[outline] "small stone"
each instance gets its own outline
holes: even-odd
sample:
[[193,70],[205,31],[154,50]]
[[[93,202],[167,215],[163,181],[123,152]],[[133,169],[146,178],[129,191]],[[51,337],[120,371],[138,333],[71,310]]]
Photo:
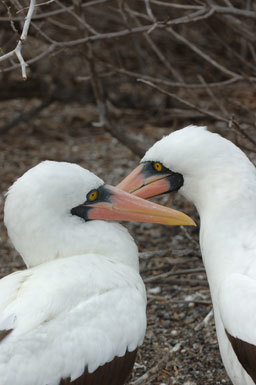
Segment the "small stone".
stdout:
[[186,314],[183,312],[181,312],[178,317],[179,320],[183,320],[185,318]]
[[149,294],[159,294],[161,292],[161,288],[159,287],[155,287],[151,288],[148,288],[147,290]]
[[184,299],[186,301],[193,301],[195,299],[195,295],[186,295]]
[[170,328],[171,324],[171,321],[169,320],[165,320],[161,323],[162,327],[166,328]]
[[179,351],[181,346],[181,342],[178,342],[173,348],[172,346],[171,352],[174,353]]
[[194,343],[193,345],[193,349],[196,351],[198,351],[200,349],[200,345],[198,343]]

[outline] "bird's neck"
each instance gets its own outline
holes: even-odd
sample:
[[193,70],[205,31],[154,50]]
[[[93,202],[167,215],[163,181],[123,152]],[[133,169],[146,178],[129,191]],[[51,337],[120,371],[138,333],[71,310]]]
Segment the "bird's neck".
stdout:
[[228,199],[215,199],[215,204],[210,204],[202,208],[199,212],[201,221],[200,238],[200,245],[209,283],[211,287],[212,296],[218,289],[220,284],[225,277],[232,273],[248,273],[248,269],[254,259],[256,261],[256,188],[250,188],[253,186],[249,186],[240,190],[240,193],[231,191],[228,195]]
[[95,221],[85,222],[77,217],[64,219],[58,223],[54,223],[50,226],[47,222],[45,226],[41,223],[39,227],[28,228],[23,231],[22,237],[17,237],[17,242],[13,239],[15,246],[22,256],[27,266],[30,267],[45,263],[58,258],[67,258],[78,255],[87,255],[95,254],[100,255],[105,258],[114,263],[122,263],[138,270],[138,254],[137,247],[133,239],[125,228],[117,223],[101,221]]

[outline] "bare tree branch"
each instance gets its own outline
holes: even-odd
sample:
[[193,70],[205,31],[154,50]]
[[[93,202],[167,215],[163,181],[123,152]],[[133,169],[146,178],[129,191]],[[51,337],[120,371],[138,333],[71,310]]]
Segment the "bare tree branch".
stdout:
[[36,1],[34,0],[30,0],[30,4],[28,12],[26,17],[21,36],[20,37],[19,41],[15,49],[4,55],[0,56],[0,62],[5,60],[15,55],[16,55],[20,63],[22,74],[23,80],[27,80],[26,67],[27,65],[24,60],[21,52],[22,48],[26,40],[31,21],[36,3]]
[[151,82],[143,80],[144,79],[138,79],[138,81],[142,82],[175,99],[189,107],[194,109],[200,112],[205,115],[220,121],[222,121],[232,126],[244,137],[250,142],[254,145],[256,146],[256,141],[253,137],[249,135],[241,128],[239,124],[234,118],[228,119],[222,116],[207,110],[201,108],[188,101],[187,101],[180,97],[175,94],[169,92],[157,86]]
[[222,72],[231,77],[241,78],[242,77],[238,74],[226,68],[222,65],[217,62],[207,54],[204,52],[194,44],[178,33],[173,30],[173,29],[169,27],[169,28],[166,29],[176,38],[180,41],[182,42],[199,55],[207,61],[212,65],[217,68]]
[[[67,12],[67,10],[73,10],[74,8],[74,6],[70,6],[66,8],[57,9],[53,11],[49,12],[42,13],[33,15],[32,20],[44,19],[50,17],[54,16]],[[84,8],[94,6],[96,5],[105,3],[111,1],[109,0],[93,0],[91,1],[86,2],[88,3],[83,3],[82,6]],[[21,17],[13,17],[12,20],[15,21],[23,21],[23,18]],[[5,17],[0,17],[0,21],[9,21],[9,18]]]

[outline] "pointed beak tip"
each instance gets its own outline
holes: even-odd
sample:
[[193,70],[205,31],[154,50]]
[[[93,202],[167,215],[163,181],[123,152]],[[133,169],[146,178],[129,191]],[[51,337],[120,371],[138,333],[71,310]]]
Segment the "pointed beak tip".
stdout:
[[174,226],[172,225],[183,226],[197,226],[193,219],[184,213],[175,210],[175,217],[169,218],[168,225]]
[[197,225],[193,219],[191,217],[187,216],[187,220],[185,225],[188,226],[192,226],[197,227]]
[[180,225],[185,226],[192,226],[196,227],[198,225],[195,222],[191,217],[186,214],[182,212],[178,211],[178,216],[180,221],[181,219],[182,224]]

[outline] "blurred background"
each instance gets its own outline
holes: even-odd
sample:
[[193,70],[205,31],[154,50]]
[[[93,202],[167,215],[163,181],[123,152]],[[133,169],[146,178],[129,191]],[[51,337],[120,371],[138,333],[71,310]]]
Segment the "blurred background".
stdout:
[[[255,111],[256,103],[256,32],[256,1],[252,0],[141,0],[43,1],[1,0],[0,5],[0,134],[1,211],[0,226],[1,234],[0,277],[24,267],[21,258],[12,248],[3,225],[4,194],[17,177],[44,159],[74,162],[92,171],[109,183],[116,184],[134,168],[147,148],[164,135],[190,124],[207,125],[211,131],[218,132],[238,145],[255,163],[256,143]],[[148,332],[130,383],[134,385],[145,384],[184,384],[188,385],[229,384],[219,356],[211,310],[210,296],[198,246],[198,229],[169,228],[149,224],[145,225],[128,223],[128,227],[137,242],[141,254],[141,271],[148,288]],[[177,196],[172,199],[163,196],[159,202],[181,209],[199,221],[194,207]]]

